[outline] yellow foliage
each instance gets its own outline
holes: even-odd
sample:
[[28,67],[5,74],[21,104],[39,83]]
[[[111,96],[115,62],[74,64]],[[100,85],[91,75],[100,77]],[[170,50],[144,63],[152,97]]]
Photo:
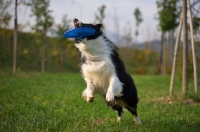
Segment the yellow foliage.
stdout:
[[28,54],[29,51],[27,51],[29,50],[25,48],[23,51],[23,54],[26,54],[24,55]]

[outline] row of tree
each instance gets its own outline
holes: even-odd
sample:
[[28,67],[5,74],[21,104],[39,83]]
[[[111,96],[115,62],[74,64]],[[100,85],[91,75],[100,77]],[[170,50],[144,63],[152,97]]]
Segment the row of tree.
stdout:
[[[180,0],[158,0],[157,2],[158,14],[157,18],[159,22],[159,29],[161,32],[161,46],[159,63],[158,67],[159,71],[159,73],[164,74],[166,74],[166,65],[168,61],[171,66],[172,64],[172,62],[174,50],[175,44],[174,46],[175,40],[175,32],[177,27],[179,23],[182,10],[182,1]],[[193,10],[192,19],[194,32],[198,37],[198,33],[200,26],[200,12],[195,9],[197,8],[195,8],[200,2],[200,0],[193,0],[191,5]],[[167,49],[168,48],[169,52],[170,53],[166,55]],[[168,57],[168,58],[165,57],[169,56]]]
[[[172,65],[172,61],[173,55],[175,30],[178,24],[180,14],[181,10],[181,0],[159,0],[157,2],[158,12],[159,28],[162,32],[161,39],[161,47],[159,60],[158,65],[158,70],[157,70],[159,74],[166,74],[168,73],[167,69]],[[32,26],[33,31],[39,36],[42,36],[42,43],[41,67],[41,71],[44,72],[45,68],[45,60],[46,44],[47,46],[46,39],[47,33],[51,30],[52,32],[52,27],[54,23],[52,14],[52,10],[49,9],[50,0],[37,0],[39,1],[31,0],[28,1],[24,0],[15,0],[15,36],[17,36],[18,25],[17,22],[17,4],[23,4],[31,8],[31,16],[35,18],[35,25]],[[13,1],[11,0],[2,0],[1,3],[2,8],[1,13],[0,24],[1,28],[7,28],[7,26],[11,17],[9,13],[9,7]],[[64,40],[63,33],[64,32],[69,29],[69,25],[70,21],[68,20],[67,15],[64,15],[63,19],[61,24],[56,25],[56,27],[53,31],[60,42]],[[95,15],[95,23],[103,23],[106,16],[105,15],[106,6],[104,4],[98,8],[98,12]],[[136,8],[133,13],[136,21],[136,29],[135,31],[136,41],[139,34],[138,28],[142,21],[142,14],[139,8]],[[128,48],[132,47],[132,35],[130,30],[124,35],[124,39],[129,43]],[[198,13],[194,17],[195,29],[198,29],[199,24]],[[13,62],[13,72],[16,73],[16,62]],[[199,0],[195,0],[192,4],[193,8],[197,3],[198,5]],[[14,54],[15,56],[18,47],[14,44]],[[147,46],[146,46],[148,50],[149,44],[150,43],[146,42]],[[18,42],[17,37],[15,37],[15,42]],[[119,42],[125,42],[120,40],[119,40]],[[18,57],[13,57],[16,58]],[[15,60],[17,59],[12,59]]]
[[[17,61],[17,57],[18,29],[17,14],[18,8],[18,4],[22,4],[26,6],[30,7],[31,11],[31,15],[30,16],[35,18],[35,23],[32,27],[32,29],[35,33],[38,36],[42,36],[42,51],[41,71],[43,72],[45,71],[46,51],[47,40],[46,40],[48,32],[51,30],[54,23],[54,19],[52,15],[52,10],[49,9],[50,5],[50,0],[40,0],[34,1],[36,0],[15,0],[15,6],[14,29],[14,36],[13,55],[13,73],[16,73]],[[1,24],[0,23],[1,28],[7,28],[7,26],[9,22],[11,19],[11,15],[8,11],[12,3],[12,0],[2,0],[1,3],[2,8],[1,9],[2,15],[0,20]],[[69,29],[69,22],[67,18],[67,15],[64,15],[62,22],[62,24],[56,25],[57,29],[55,30],[54,31],[57,36],[59,39],[63,37],[63,32]],[[40,39],[40,37],[36,38],[39,39]]]
[[[161,1],[157,1],[157,5],[160,10],[159,11],[159,18],[158,16],[159,21],[159,25],[161,29],[162,32],[161,41],[162,46],[159,66],[159,71],[163,60],[164,60],[166,64],[166,58],[163,54],[165,48],[162,47],[166,46],[164,44],[165,33],[167,32],[171,32],[172,34],[172,41],[173,39],[174,35],[174,30],[177,26],[179,21],[180,21],[179,28],[176,41],[174,56],[172,72],[171,76],[170,93],[171,97],[173,94],[173,88],[176,63],[177,52],[178,50],[178,45],[180,42],[181,30],[183,26],[183,34],[182,53],[182,68],[181,66],[182,72],[182,94],[184,97],[187,93],[188,89],[188,50],[189,52],[188,45],[188,27],[187,18],[188,20],[187,14],[189,14],[190,24],[190,34],[191,44],[193,63],[193,69],[195,92],[198,97],[198,84],[197,69],[196,54],[194,40],[194,31],[192,30],[199,30],[200,26],[200,25],[195,23],[200,23],[199,19],[194,19],[198,17],[199,17],[199,13],[196,17],[193,13],[193,18],[192,15],[191,8],[200,2],[199,0],[193,1],[193,3],[191,7],[191,5],[189,0],[181,0],[183,1],[175,0],[165,0]],[[178,7],[181,1],[181,8],[177,8],[177,5]],[[172,54],[174,47],[170,49]],[[177,22],[177,18],[179,18],[179,19]]]
[[[36,0],[38,1],[32,0],[28,0],[30,1],[24,0],[15,0],[15,6],[14,25],[14,35],[13,54],[13,73],[17,72],[16,71],[17,63],[17,52],[18,32],[18,22],[17,18],[18,10],[18,6],[19,4],[23,4],[26,6],[30,7],[31,11],[32,12],[30,16],[35,18],[35,25],[32,26],[32,30],[38,35],[42,35],[42,60],[41,71],[44,72],[45,70],[45,64],[46,44],[47,46],[46,40],[47,34],[52,28],[54,21],[54,19],[52,15],[51,16],[52,10],[49,9],[50,4],[50,0]],[[12,4],[12,0],[2,0],[1,3],[1,11],[2,15],[0,21],[1,19],[1,28],[7,28],[8,23],[11,19],[11,15],[7,10],[10,6]],[[69,29],[69,20],[67,19],[67,15],[64,15],[62,22],[63,23],[56,26],[56,30],[53,31],[61,42],[64,38],[62,33]],[[93,23],[102,23],[105,18],[105,11],[106,7],[107,6],[103,5],[98,8],[99,13],[95,13],[95,22]],[[134,13],[136,20],[136,26],[138,27],[141,22],[142,22],[141,13],[139,9],[140,8],[137,8]],[[137,37],[138,35],[138,29],[137,27],[135,34]]]
[[[14,21],[15,19],[14,27],[15,25],[14,31],[14,35],[12,35],[12,32],[8,30],[8,24],[12,17],[9,13],[9,8],[13,2],[12,0],[1,0],[1,4],[4,9],[2,12],[2,19],[0,28],[2,29],[0,34],[2,42],[2,48],[0,51],[2,55],[1,58],[1,66],[8,66],[6,64],[10,64],[9,58],[7,53],[11,54],[10,49],[13,48],[13,73],[16,73],[18,67],[24,67],[24,65],[34,70],[33,65],[38,72],[38,64],[33,64],[29,61],[34,60],[30,57],[36,57],[36,63],[41,62],[41,71],[44,72],[45,70],[45,64],[47,63],[49,68],[49,56],[54,56],[55,60],[52,61],[57,65],[66,66],[64,61],[67,61],[63,58],[66,58],[73,63],[74,61],[67,55],[66,51],[67,51],[75,58],[74,54],[74,50],[72,50],[67,43],[72,43],[63,37],[63,33],[70,28],[70,21],[67,17],[67,15],[63,16],[61,24],[57,24],[53,29],[52,27],[54,23],[54,19],[52,15],[52,10],[49,10],[50,0],[37,0],[39,1],[31,0],[28,1],[24,0],[15,0],[15,10]],[[17,20],[18,6],[22,4],[26,6],[32,10],[30,16],[35,18],[35,23],[32,27],[33,34],[25,33],[18,32],[18,24]],[[95,13],[95,23],[103,23],[105,16],[105,10],[107,6],[103,5],[98,8],[98,13]],[[148,60],[144,64],[142,63],[142,59],[137,59],[139,63],[143,64],[143,67],[141,68],[136,68],[136,70],[130,70],[131,73],[135,72],[141,74],[149,73],[147,68],[148,63],[152,63],[152,61]],[[139,26],[142,20],[141,15],[139,8],[137,8],[134,13],[137,22],[136,26]],[[56,39],[50,39],[47,35],[49,31],[54,32]],[[130,55],[129,59],[126,59],[126,62],[129,67],[133,66],[131,61],[132,55]],[[60,43],[56,47],[54,51],[51,46],[53,42]],[[33,46],[26,46],[26,41],[28,41],[30,45],[33,44],[35,49],[29,49]],[[28,35],[32,39],[33,43],[27,40]],[[144,56],[142,52],[138,51],[139,57]],[[9,44],[14,40],[13,47]],[[52,55],[47,51],[51,49]],[[66,49],[66,44],[69,50],[64,50],[62,49]],[[25,57],[27,59],[27,63],[24,62]],[[136,35],[138,35],[138,28],[136,32]],[[35,55],[36,51],[40,54]],[[121,53],[124,57],[123,53],[123,49]],[[41,57],[41,61],[37,60]],[[135,61],[135,65],[137,65],[137,61]],[[142,68],[145,66],[144,71]],[[59,54],[57,51],[59,48]],[[5,65],[2,63],[5,61]],[[22,60],[24,61],[22,65]],[[132,69],[131,67],[127,69]],[[41,45],[41,47],[37,46]],[[69,51],[70,49],[72,53]],[[59,68],[54,68],[57,69]],[[74,68],[69,68],[72,69]],[[153,74],[153,70],[152,71]]]
[[[80,71],[79,64],[79,55],[77,50],[74,46],[73,41],[66,39],[59,39],[56,37],[48,37],[48,35],[46,39],[47,45],[46,54],[46,66],[45,71],[50,72],[76,72]],[[18,32],[18,36],[19,40],[18,41],[18,46],[17,61],[18,59],[17,71],[34,71],[41,72],[41,61],[42,45],[41,47],[42,41],[42,36],[35,33]],[[126,66],[127,71],[132,74],[157,74],[157,71],[158,53],[152,52],[148,49],[144,50],[129,48],[123,47],[125,48],[119,48],[119,52],[120,56],[123,60]],[[0,34],[0,42],[1,40],[0,47],[1,45],[0,54],[0,68],[6,70],[10,70],[12,64],[13,38],[13,30],[2,30]]]

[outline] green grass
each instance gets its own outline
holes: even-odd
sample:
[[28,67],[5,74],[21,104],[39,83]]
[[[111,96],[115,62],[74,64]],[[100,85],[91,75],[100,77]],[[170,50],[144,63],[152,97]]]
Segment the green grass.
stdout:
[[[101,97],[96,95],[93,103],[88,103],[81,98],[81,94],[85,87],[86,86],[80,74],[70,73],[47,73],[43,74],[37,73],[19,73],[14,76],[8,73],[0,72],[0,132],[30,132],[34,131],[41,132],[48,132],[46,131],[55,132],[74,132],[72,131],[81,132],[85,131],[100,132],[176,132],[196,132],[200,131],[200,104],[196,102],[189,103],[172,101],[171,105],[164,98],[168,96],[170,76],[154,76],[133,76],[135,83],[136,83],[140,100],[138,107],[138,113],[143,123],[142,125],[136,125],[133,121],[133,117],[128,111],[124,110],[124,119],[121,123],[117,122],[117,112],[116,112],[109,108]],[[176,79],[175,88],[175,93],[177,100],[181,90],[181,82]],[[192,81],[189,85],[189,94],[187,98],[191,98],[194,93]]]

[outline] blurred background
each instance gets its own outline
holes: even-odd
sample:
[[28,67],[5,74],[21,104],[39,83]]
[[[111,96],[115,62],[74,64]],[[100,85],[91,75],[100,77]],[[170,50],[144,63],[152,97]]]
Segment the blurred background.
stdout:
[[[107,36],[112,41],[118,46],[120,55],[126,66],[127,71],[132,74],[151,74],[166,75],[171,73],[174,49],[182,5],[181,0],[107,0],[26,0],[0,0],[0,70],[8,71],[12,71],[14,65],[16,67],[16,71],[35,72],[80,72],[79,64],[80,60],[78,51],[74,46],[74,39],[65,39],[63,35],[65,31],[73,28],[72,20],[76,18],[85,23],[101,23],[104,25],[102,29]],[[195,49],[197,54],[197,65],[200,70],[200,0],[190,0],[192,8],[192,16],[194,28]],[[178,73],[181,78],[182,72],[182,45],[179,45],[177,67]],[[193,73],[191,48],[189,40],[188,68],[191,79]]]

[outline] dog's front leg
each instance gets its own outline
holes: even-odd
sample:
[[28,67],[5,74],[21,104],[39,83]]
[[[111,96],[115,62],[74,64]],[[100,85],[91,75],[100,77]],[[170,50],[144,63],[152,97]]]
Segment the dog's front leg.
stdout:
[[114,101],[114,97],[117,96],[117,97],[122,96],[122,92],[121,94],[122,90],[122,85],[123,85],[120,81],[117,76],[115,76],[115,75],[111,77],[110,80],[108,89],[106,95],[106,100],[107,102],[111,102]]
[[93,98],[94,91],[94,87],[92,83],[91,82],[87,82],[87,88],[83,91],[82,96],[84,98],[84,100],[85,98],[88,103],[92,102],[94,97]]

